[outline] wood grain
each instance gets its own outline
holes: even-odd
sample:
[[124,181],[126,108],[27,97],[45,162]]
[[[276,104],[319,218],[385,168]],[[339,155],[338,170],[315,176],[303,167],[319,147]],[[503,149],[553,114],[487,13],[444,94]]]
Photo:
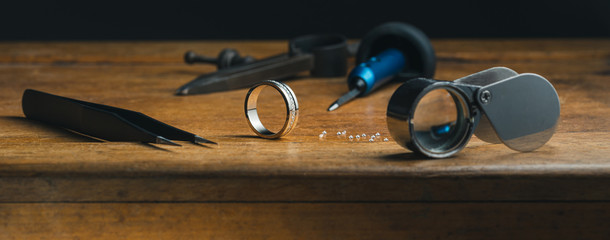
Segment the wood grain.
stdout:
[[[330,238],[371,239],[456,239],[573,238],[604,239],[609,236],[607,215],[610,190],[610,39],[433,40],[438,57],[437,79],[452,80],[493,66],[507,66],[519,72],[533,72],[546,77],[557,89],[561,105],[560,122],[555,135],[545,146],[531,153],[519,153],[497,144],[488,144],[474,138],[462,152],[452,158],[431,160],[410,152],[392,141],[385,123],[387,102],[399,83],[392,84],[329,113],[325,108],[348,89],[344,78],[310,78],[305,74],[286,82],[296,93],[300,107],[300,122],[291,134],[275,141],[258,138],[248,127],[243,111],[246,89],[203,95],[179,97],[172,95],[175,89],[200,74],[216,70],[211,66],[182,64],[182,54],[187,50],[195,50],[214,57],[223,47],[237,48],[242,53],[260,58],[286,51],[286,41],[220,42],[0,42],[0,239],[42,238],[121,239],[179,238],[278,239]],[[21,95],[27,87],[60,95],[139,111],[169,124],[218,142],[220,146],[202,146],[181,142],[182,148],[139,143],[105,142],[24,118],[21,108]],[[333,133],[344,130],[350,135],[379,133],[391,141],[350,141]],[[317,137],[324,129],[330,133],[324,138]]]
[[[389,137],[385,122],[385,110],[389,97],[398,84],[390,85],[367,97],[358,99],[335,112],[325,112],[327,106],[347,90],[343,78],[319,79],[306,78],[287,82],[297,94],[301,106],[299,123],[292,133],[277,142],[256,138],[247,125],[242,108],[246,89],[214,94],[180,97],[172,95],[174,89],[204,71],[206,67],[179,65],[103,65],[73,64],[66,65],[48,64],[5,64],[0,67],[0,102],[0,126],[6,130],[1,133],[1,172],[8,175],[103,174],[131,176],[156,174],[220,175],[228,174],[254,176],[335,176],[339,175],[362,176],[509,176],[552,173],[558,175],[581,176],[607,174],[610,169],[607,161],[610,151],[607,146],[610,113],[608,105],[608,75],[601,74],[608,70],[607,59],[592,59],[575,62],[531,61],[516,62],[505,65],[521,72],[535,72],[548,78],[558,90],[562,106],[561,118],[557,133],[546,146],[532,153],[517,153],[501,145],[489,145],[475,139],[455,159],[427,160],[411,153],[392,142],[350,142],[342,137],[338,138],[332,133],[344,130],[351,134],[380,132],[382,137]],[[175,126],[219,142],[219,148],[209,148],[186,144],[182,147],[153,146],[136,143],[97,143],[66,131],[24,119],[20,104],[21,94],[27,87],[75,98],[136,110]],[[440,61],[437,75],[438,79],[454,79],[496,65],[488,62],[477,63]],[[185,45],[166,43],[164,48],[191,49]],[[332,134],[322,139],[317,136],[324,130]],[[497,42],[496,49],[505,49],[503,42]],[[244,48],[258,49],[260,42]],[[276,49],[281,52],[284,44],[276,43]]]
[[0,204],[0,219],[11,219],[0,226],[0,238],[5,239],[216,239],[538,239],[605,239],[609,237],[610,219],[608,203],[465,203],[461,204],[389,203],[378,204],[372,203],[345,204],[339,203],[258,203],[254,204],[226,203],[197,204],[191,203],[170,204],[164,203],[108,203],[64,204]]
[[[127,42],[102,42],[88,41],[86,42],[8,42],[0,43],[0,62],[9,63],[40,63],[64,65],[83,63],[110,64],[183,64],[183,55],[186,50],[193,50],[199,53],[214,57],[224,48],[230,47],[236,49],[243,55],[249,55],[260,58],[286,52],[289,44],[285,41],[213,41],[153,42],[149,41]],[[606,59],[610,53],[610,47],[607,39],[486,39],[433,39],[432,42],[440,61],[472,62],[499,62],[550,61],[559,62],[598,59]]]

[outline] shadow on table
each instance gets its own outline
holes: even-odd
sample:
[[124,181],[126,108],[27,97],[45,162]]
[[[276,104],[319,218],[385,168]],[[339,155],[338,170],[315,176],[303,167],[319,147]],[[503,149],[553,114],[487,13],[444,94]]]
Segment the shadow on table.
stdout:
[[438,159],[434,158],[430,158],[422,154],[413,152],[407,152],[403,153],[393,154],[381,156],[380,158],[386,161],[429,161],[446,159],[450,159],[455,157],[456,156],[452,156],[447,158]]
[[[0,120],[5,120],[11,122],[11,124],[18,125],[24,129],[29,129],[33,131],[42,131],[56,135],[63,138],[67,138],[76,142],[97,142],[101,143],[106,141],[86,135],[67,129],[54,125],[46,123],[41,121],[29,119],[24,117],[12,116],[0,116]],[[154,149],[163,151],[172,152],[171,150],[160,147],[150,143],[140,143],[140,145]],[[195,145],[207,148],[212,148],[202,144],[192,143]]]
[[270,139],[263,138],[257,135],[226,135],[222,137],[226,137],[237,138],[254,139],[270,140],[273,141],[279,141],[283,140],[282,138]]
[[54,125],[39,121],[25,118],[26,117],[10,116],[0,116],[0,119],[6,120],[12,122],[12,124],[20,125],[25,128],[34,129],[40,129],[46,132],[56,134],[62,137],[73,139],[74,141],[87,142],[105,142],[102,140],[98,139],[85,135]]
[[168,152],[174,152],[168,149],[163,148],[150,143],[146,143],[142,142],[141,144],[140,142],[140,145],[151,148],[157,150]]

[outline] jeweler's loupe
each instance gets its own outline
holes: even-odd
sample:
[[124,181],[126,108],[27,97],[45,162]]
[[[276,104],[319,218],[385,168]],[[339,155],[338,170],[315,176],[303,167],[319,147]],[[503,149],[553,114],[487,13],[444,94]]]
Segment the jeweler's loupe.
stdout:
[[503,143],[511,149],[524,152],[534,150],[545,144],[554,133],[559,118],[560,108],[558,96],[553,86],[542,76],[530,73],[518,74],[509,68],[495,67],[456,80],[452,82],[420,78],[409,80],[397,89],[390,100],[387,112],[387,124],[392,137],[398,144],[415,152],[419,152],[429,157],[440,158],[451,156],[464,148],[473,133],[480,139],[492,143]]

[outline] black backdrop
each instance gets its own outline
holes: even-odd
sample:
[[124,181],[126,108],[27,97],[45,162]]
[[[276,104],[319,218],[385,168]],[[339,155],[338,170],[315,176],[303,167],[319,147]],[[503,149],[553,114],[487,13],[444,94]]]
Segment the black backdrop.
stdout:
[[285,39],[306,33],[342,33],[352,38],[359,38],[371,28],[386,21],[404,21],[417,26],[433,38],[464,38],[533,37],[610,37],[610,0],[579,0],[567,1],[537,0],[494,1],[490,0],[400,1],[375,0],[363,1],[333,1],[329,0],[293,1],[248,1],[244,0],[226,1],[159,1],[137,2],[81,1],[22,1],[1,2],[0,19],[1,28],[0,40],[147,40],[234,39]]

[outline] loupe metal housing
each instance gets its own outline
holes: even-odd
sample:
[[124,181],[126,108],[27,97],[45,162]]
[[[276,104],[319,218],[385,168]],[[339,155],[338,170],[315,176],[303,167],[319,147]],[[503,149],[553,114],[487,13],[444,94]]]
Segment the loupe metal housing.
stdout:
[[519,74],[509,68],[495,67],[450,82],[421,78],[409,80],[397,89],[390,100],[387,111],[387,124],[392,137],[398,144],[415,152],[419,152],[429,157],[436,158],[448,157],[463,149],[473,134],[483,141],[494,143],[503,143],[511,149],[524,152],[534,150],[545,144],[554,133],[559,118],[560,108],[558,96],[553,86],[542,76],[529,73]]

